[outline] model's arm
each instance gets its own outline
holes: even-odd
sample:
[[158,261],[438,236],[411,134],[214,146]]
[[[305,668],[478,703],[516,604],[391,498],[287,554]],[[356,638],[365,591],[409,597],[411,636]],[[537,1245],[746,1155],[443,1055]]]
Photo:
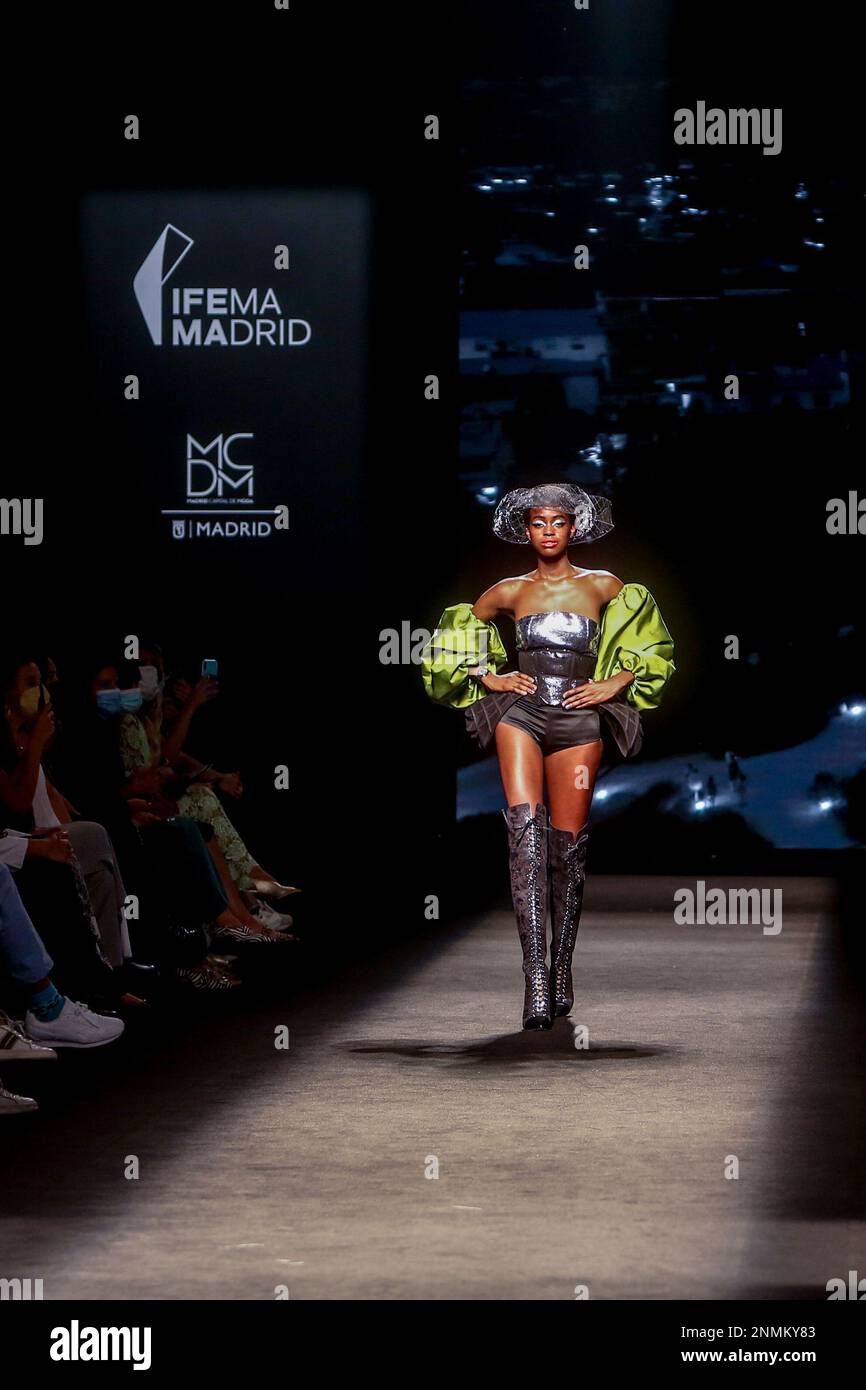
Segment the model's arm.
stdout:
[[[505,602],[496,592],[497,586],[493,586],[474,607],[466,601],[446,607],[431,638],[421,653],[421,671],[426,693],[435,703],[457,709],[465,709],[486,695],[478,669],[483,666],[494,671],[503,667],[507,660],[507,653],[492,617],[496,612],[505,610]],[[489,616],[479,617],[479,611]]]
[[586,699],[594,704],[589,692],[610,689],[615,682],[623,689],[628,678],[625,700],[637,709],[651,709],[657,706],[676,668],[673,659],[673,641],[652,595],[644,585],[632,582],[618,587],[604,610],[599,636],[595,683],[583,688],[587,691]]
[[506,579],[494,585],[484,592],[474,605],[472,609],[473,615],[482,621],[489,622],[493,620],[501,613],[509,613],[513,611],[513,587]]
[[[635,677],[630,670],[621,670],[604,680],[597,681],[591,680],[574,690],[566,692],[562,703],[568,710],[600,704],[619,697]],[[624,587],[623,581],[609,572],[599,571],[592,577],[599,601],[600,610],[604,609],[610,601],[616,597]]]
[[[501,613],[513,614],[515,585],[513,580],[504,580],[485,591],[473,607],[473,615],[482,621],[489,622]],[[479,683],[489,692],[516,691],[526,694],[533,693],[536,687],[532,678],[518,671],[498,675],[490,672],[480,677]],[[478,667],[469,668],[469,675],[475,677]]]
[[595,577],[595,582],[600,594],[602,606],[604,606],[621,591],[624,586],[623,582],[616,576],[609,572],[603,571],[598,571]]
[[[600,589],[603,595],[603,607],[620,593],[625,586],[619,578],[609,572],[602,572],[599,576]],[[625,670],[618,673],[606,683],[611,687],[615,686],[614,695],[618,695],[634,680],[634,674],[630,671]]]

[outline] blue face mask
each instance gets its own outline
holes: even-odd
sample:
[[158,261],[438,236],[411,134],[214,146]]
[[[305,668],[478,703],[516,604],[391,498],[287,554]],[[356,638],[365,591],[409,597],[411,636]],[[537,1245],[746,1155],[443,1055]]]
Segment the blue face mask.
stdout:
[[96,703],[99,714],[106,718],[121,712],[121,693],[119,689],[100,690],[96,694]]
[[143,701],[143,694],[140,688],[127,689],[120,692],[121,706],[121,711],[135,713],[141,709]]

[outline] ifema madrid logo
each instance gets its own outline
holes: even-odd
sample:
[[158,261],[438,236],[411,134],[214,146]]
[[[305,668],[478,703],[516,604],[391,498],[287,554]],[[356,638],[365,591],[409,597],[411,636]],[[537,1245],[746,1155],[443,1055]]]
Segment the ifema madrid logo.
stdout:
[[134,293],[154,345],[184,347],[304,347],[312,337],[311,325],[305,319],[287,317],[274,289],[189,286],[167,285],[195,243],[187,234],[169,223],[164,228],[139,268],[133,280]]

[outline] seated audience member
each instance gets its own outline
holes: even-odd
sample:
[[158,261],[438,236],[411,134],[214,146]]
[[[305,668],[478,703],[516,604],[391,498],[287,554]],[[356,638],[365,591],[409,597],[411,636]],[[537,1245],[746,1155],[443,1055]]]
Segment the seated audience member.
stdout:
[[[51,695],[42,681],[39,665],[29,658],[10,661],[0,681],[4,716],[0,729],[0,817],[19,827],[44,831],[63,828],[73,851],[66,861],[69,870],[82,878],[105,957],[115,974],[114,991],[131,1004],[143,1002],[132,991],[134,976],[145,974],[132,960],[127,919],[124,911],[125,891],[111,840],[101,823],[79,819],[76,809],[46,776],[43,759],[55,736],[55,720]],[[30,897],[30,878],[42,879],[30,858],[18,885],[26,899]]]
[[[92,688],[93,699],[118,715],[113,724],[126,779],[127,794],[141,794],[152,809],[163,815],[180,814],[205,827],[205,838],[232,912],[237,920],[235,925],[216,927],[213,935],[235,941],[261,941],[284,942],[293,938],[263,923],[244,901],[239,884],[245,869],[259,871],[212,790],[178,774],[151,746],[148,729],[141,715],[143,700],[138,666],[130,662],[116,667],[104,667],[96,673]],[[150,737],[154,737],[155,725],[151,722]]]
[[[238,917],[223,884],[231,878],[224,866],[222,876],[203,836],[212,834],[210,827],[178,814],[177,805],[166,792],[166,770],[146,767],[127,777],[120,752],[119,733],[122,695],[140,695],[138,666],[102,658],[84,663],[76,699],[67,701],[67,715],[61,749],[63,776],[82,808],[111,826],[126,878],[141,900],[141,915],[151,921],[157,917],[164,933],[176,928],[184,934],[206,924],[209,937],[229,935],[231,940],[258,943],[277,934],[250,931]],[[177,977],[199,989],[226,989],[240,984],[218,957],[204,954],[200,960],[173,965]]]
[[[232,876],[253,916],[278,930],[285,930],[293,924],[290,916],[272,911],[267,901],[282,899],[299,890],[280,882],[253,859],[215,795],[216,790],[237,800],[244,792],[239,772],[222,772],[211,765],[204,765],[183,750],[194,715],[219,694],[218,681],[204,676],[194,686],[182,678],[174,677],[166,681],[161,647],[153,643],[142,647],[142,688],[144,701],[139,720],[145,732],[153,761],[166,763],[189,782],[178,803],[185,813],[211,824]],[[140,733],[134,726],[127,726],[123,751],[127,764],[142,756]]]
[[0,862],[0,975],[11,980],[27,1001],[24,1029],[16,1026],[6,1014],[0,1015],[0,1053],[5,1061],[14,1058],[41,1058],[40,1048],[91,1048],[115,1041],[123,1032],[125,1025],[121,1019],[95,1013],[61,993],[51,980],[54,964],[24,906],[9,867]]

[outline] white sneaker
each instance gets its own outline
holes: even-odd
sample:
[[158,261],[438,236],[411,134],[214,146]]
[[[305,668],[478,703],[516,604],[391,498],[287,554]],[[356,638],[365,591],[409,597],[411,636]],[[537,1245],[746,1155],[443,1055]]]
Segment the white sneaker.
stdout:
[[0,1115],[7,1114],[19,1114],[38,1109],[38,1104],[33,1098],[17,1095],[5,1088],[0,1081]]
[[25,1023],[27,1033],[31,1039],[57,1047],[86,1048],[102,1046],[114,1041],[124,1032],[125,1024],[121,1019],[99,1015],[92,1012],[81,1003],[65,998],[62,1010],[54,1020],[40,1021],[31,1011],[27,1012]]
[[26,1036],[22,1024],[0,1013],[0,1055],[6,1060],[56,1060],[57,1054],[53,1049],[35,1042]]
[[250,910],[252,915],[265,926],[277,931],[287,931],[293,924],[293,919],[290,915],[279,912],[264,903],[260,902]]

